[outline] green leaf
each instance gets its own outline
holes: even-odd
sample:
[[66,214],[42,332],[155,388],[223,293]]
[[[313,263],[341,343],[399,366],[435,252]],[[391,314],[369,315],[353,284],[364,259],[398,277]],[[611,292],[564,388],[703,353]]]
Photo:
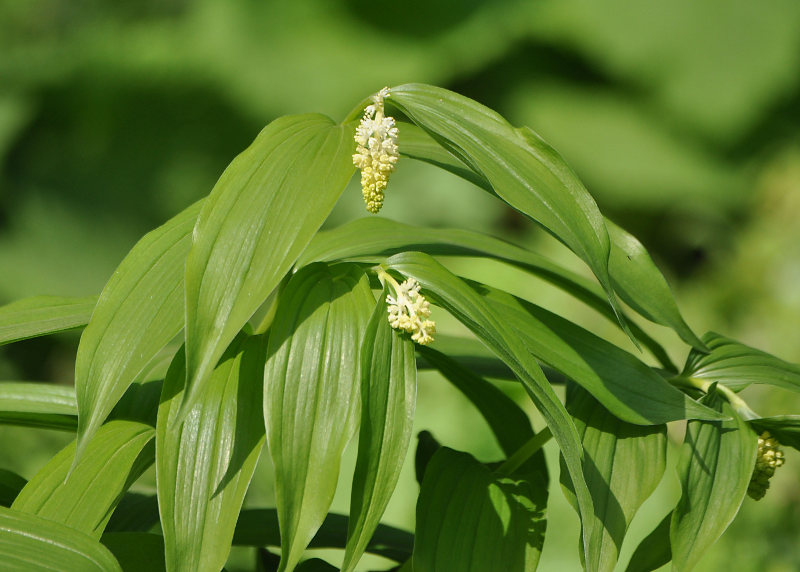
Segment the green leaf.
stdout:
[[757,437],[744,420],[740,418],[729,404],[712,391],[704,400],[710,406],[730,417],[729,421],[704,422],[700,421],[689,421],[678,466],[682,489],[682,496],[673,514],[670,531],[673,565],[676,570],[690,571],[703,556],[705,551],[720,537],[736,515],[747,491],[755,463],[757,447]]
[[[476,339],[457,336],[451,336],[444,334],[437,334],[433,342],[428,347],[444,355],[464,368],[476,375],[498,380],[517,381],[513,371],[482,343]],[[418,354],[417,369],[431,369],[435,367]]]
[[778,416],[767,417],[750,420],[750,425],[760,433],[767,431],[781,444],[800,450],[800,415],[784,415]]
[[[584,473],[593,499],[598,525],[603,528],[603,534],[597,545],[591,547],[590,553],[595,560],[597,570],[612,571],[616,565],[622,543],[632,519],[641,505],[653,493],[665,471],[667,438],[665,425],[644,427],[624,422],[608,412],[585,390],[574,384],[568,384],[566,406],[574,419],[583,444],[585,456]],[[562,470],[562,483],[570,497],[572,488],[567,474]]]
[[74,388],[36,382],[0,382],[0,423],[63,430],[73,432],[77,427],[77,407]]
[[184,351],[178,351],[165,379],[156,430],[156,467],[158,498],[165,545],[167,569],[174,571],[181,570],[195,572],[220,570],[227,560],[236,521],[265,439],[262,411],[263,373],[266,345],[264,336],[248,337],[242,334],[232,343],[211,376],[206,390],[193,406],[182,424],[174,422],[184,398],[186,373]]
[[138,493],[127,492],[119,502],[105,528],[105,534],[113,532],[146,532],[159,522],[159,514],[158,501],[156,495],[149,495]]
[[83,327],[88,323],[97,300],[96,296],[77,298],[72,298],[49,296],[37,296],[16,301],[0,307],[0,345],[77,328]]
[[709,349],[708,353],[691,351],[682,375],[720,383],[736,390],[742,389],[753,383],[773,385],[794,391],[800,391],[800,366],[786,361],[713,332],[708,332],[702,338]]
[[659,425],[669,421],[687,418],[719,419],[719,414],[701,405],[663,379],[659,374],[629,353],[556,314],[497,289],[471,282],[473,287],[516,335],[528,351],[544,363],[567,376],[588,391],[614,415],[627,422],[642,425]]
[[44,517],[64,524],[95,538],[100,537],[110,516],[123,494],[146,468],[150,466],[154,460],[152,447],[147,447],[154,435],[153,427],[134,421],[112,420],[101,427],[88,445],[82,457],[71,470],[75,454],[75,440],[50,460],[28,483],[14,501],[12,508],[19,511]]
[[647,537],[643,539],[633,554],[625,572],[651,572],[666,564],[672,559],[670,543],[670,524],[673,513],[669,513]]
[[68,570],[87,572],[121,572],[121,568],[111,553],[95,539],[79,531],[57,522],[38,516],[0,507],[0,552],[3,558],[3,569],[9,572],[61,572]]
[[127,255],[104,288],[88,326],[82,336],[76,358],[75,381],[79,413],[78,457],[84,447],[132,382],[140,375],[166,344],[180,332],[184,322],[182,282],[184,262],[189,250],[192,230],[201,205],[199,201],[163,225],[144,236]]
[[386,508],[397,483],[410,444],[416,403],[417,385],[413,343],[407,335],[403,335],[389,326],[384,300],[389,290],[385,288],[372,314],[361,347],[361,420],[357,458],[352,484],[348,536],[342,570],[348,572],[353,570],[361,557]]
[[413,571],[457,570],[461,572],[495,570],[535,570],[544,540],[544,506],[538,506],[531,501],[531,491],[525,482],[497,476],[469,455],[443,447],[434,456],[425,474],[417,504],[417,523],[413,559]]
[[428,465],[434,454],[441,448],[441,444],[437,441],[429,431],[424,430],[418,433],[417,438],[417,446],[414,459],[415,469],[415,475],[417,483],[421,485]]
[[4,469],[0,469],[0,506],[9,507],[27,482],[24,478],[11,471]]
[[125,572],[166,572],[164,549],[164,539],[162,535],[142,532],[114,532],[104,534],[101,539],[102,544],[107,547],[117,560]]
[[188,409],[200,394],[208,376],[229,343],[276,287],[328,215],[352,175],[353,125],[340,126],[321,114],[282,117],[269,124],[248,148],[229,165],[207,199],[198,219],[192,248],[186,263],[186,329],[187,387],[184,409]]
[[303,561],[297,568],[297,572],[337,572],[338,568],[319,558],[314,558]]
[[[277,509],[245,509],[240,514],[233,540],[235,546],[281,546],[278,520]],[[381,524],[376,529],[366,548],[366,552],[379,555],[400,562],[409,558],[412,551],[414,536],[407,531]],[[349,517],[341,514],[329,513],[310,543],[308,548],[343,548],[346,544]]]
[[615,310],[619,312],[608,269],[610,242],[603,218],[592,197],[557,152],[529,129],[516,129],[497,113],[468,98],[441,88],[419,84],[407,84],[393,88],[388,101],[399,108],[415,123],[431,134],[439,143],[488,181],[497,195],[512,207],[536,221],[584,260],[598,278]]
[[[582,523],[594,523],[592,500],[582,473],[583,456],[579,436],[571,418],[551,387],[538,364],[520,338],[486,301],[483,297],[429,256],[419,253],[407,253],[387,259],[387,265],[404,275],[415,278],[426,292],[430,293],[432,300],[446,309],[466,326],[512,369],[535,404],[544,417],[564,456],[569,473],[576,488],[577,500]],[[601,533],[600,529],[592,524],[585,524],[583,542],[586,548],[592,544],[594,536]]]
[[268,359],[265,367],[264,410],[270,451],[275,469],[276,504],[281,522],[282,569],[293,569],[314,534],[325,518],[336,490],[343,451],[355,432],[358,416],[359,364],[356,355],[371,311],[375,304],[367,276],[357,265],[350,264],[333,266],[317,263],[299,270],[289,281],[280,299],[269,337]]

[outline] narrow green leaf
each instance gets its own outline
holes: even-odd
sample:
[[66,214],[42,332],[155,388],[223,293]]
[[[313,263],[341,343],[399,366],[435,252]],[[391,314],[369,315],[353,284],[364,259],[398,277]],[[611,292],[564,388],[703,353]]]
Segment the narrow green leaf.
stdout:
[[352,484],[348,536],[342,570],[348,572],[353,570],[361,557],[378,525],[396,485],[410,444],[416,403],[417,384],[413,342],[408,337],[391,328],[388,322],[384,301],[388,292],[385,288],[372,314],[361,347],[361,424],[356,465]]
[[153,427],[134,421],[112,420],[102,426],[95,435],[77,464],[71,469],[75,453],[75,440],[50,460],[25,486],[12,505],[13,509],[57,521],[96,538],[100,537],[110,516],[123,494],[146,468],[153,464],[153,447],[147,447],[154,435]]
[[[240,514],[233,540],[235,546],[281,546],[278,520],[277,509],[245,509]],[[366,548],[366,552],[379,555],[400,562],[404,561],[410,557],[414,538],[412,534],[404,530],[381,524],[376,529]],[[346,544],[349,517],[341,514],[329,513],[309,545],[309,548],[344,548]]]
[[417,446],[414,459],[415,469],[415,475],[417,483],[421,485],[428,465],[434,454],[441,448],[441,444],[437,441],[429,431],[420,431],[417,436]]
[[77,407],[74,388],[36,382],[0,382],[0,423],[7,424],[63,430],[73,432],[77,427]]
[[16,497],[25,485],[27,481],[22,477],[11,471],[4,469],[0,469],[0,506],[9,507],[13,502]]
[[757,447],[757,437],[744,420],[739,417],[730,405],[713,391],[705,399],[708,405],[730,417],[729,421],[704,422],[700,421],[689,421],[678,467],[682,490],[682,496],[672,516],[670,531],[673,564],[675,569],[687,572],[693,568],[711,545],[717,541],[736,515],[747,491],[755,463]]
[[407,253],[387,259],[387,265],[404,275],[415,278],[434,301],[447,310],[467,327],[505,362],[515,373],[530,397],[544,417],[564,456],[570,475],[575,486],[581,520],[585,523],[583,538],[584,547],[588,548],[593,542],[593,537],[602,531],[594,525],[592,500],[584,479],[582,470],[583,456],[580,441],[573,421],[549,384],[540,367],[518,335],[479,294],[429,256],[419,253]]
[[248,337],[242,334],[232,343],[211,376],[207,389],[193,406],[182,424],[174,422],[184,398],[186,373],[184,352],[180,351],[175,357],[165,379],[159,408],[156,435],[156,467],[158,498],[165,545],[167,569],[171,571],[219,571],[227,560],[236,521],[265,439],[262,411],[263,373],[266,345],[264,336]]
[[269,124],[248,148],[229,165],[210,194],[198,219],[192,248],[186,263],[186,349],[188,382],[184,408],[188,409],[200,394],[208,376],[229,343],[276,287],[328,215],[353,173],[353,125],[340,126],[321,114],[282,117]]
[[516,129],[497,113],[468,98],[441,88],[419,84],[407,84],[393,88],[388,101],[399,108],[415,123],[427,131],[448,150],[485,178],[498,196],[511,206],[536,221],[584,260],[598,278],[615,310],[619,311],[608,270],[610,242],[603,218],[594,200],[557,152],[529,129]]
[[0,345],[77,328],[83,327],[88,323],[97,300],[96,296],[77,298],[72,298],[49,296],[37,296],[16,301],[0,307]]
[[121,568],[111,553],[103,545],[88,535],[60,523],[38,516],[0,507],[0,551],[3,569],[9,572],[62,572],[68,570],[87,572],[121,572]]
[[544,540],[544,506],[538,506],[531,500],[532,496],[527,483],[497,476],[469,455],[443,447],[436,453],[425,474],[417,504],[417,523],[413,559],[413,571],[420,572],[443,570],[457,570],[461,572],[496,570],[535,570]]
[[102,544],[107,547],[117,560],[125,572],[166,572],[164,549],[164,539],[162,535],[143,532],[115,532],[104,534],[101,539]]
[[773,385],[794,391],[800,391],[800,365],[789,363],[767,353],[753,348],[713,332],[708,332],[702,338],[710,352],[691,351],[682,375],[720,383],[736,390],[743,389],[752,383]]
[[[592,547],[589,553],[596,563],[596,568],[601,571],[612,571],[616,564],[622,543],[632,519],[641,505],[653,493],[665,471],[667,438],[665,425],[645,427],[624,422],[611,414],[587,392],[576,384],[568,384],[567,389],[566,407],[574,419],[583,444],[585,456],[584,473],[593,499],[598,525],[604,529],[598,544]],[[562,483],[569,495],[573,495],[568,475],[562,470]]]
[[661,522],[639,545],[633,554],[625,572],[651,572],[668,563],[672,558],[670,542],[670,524],[673,513],[669,513]]
[[184,320],[182,282],[184,261],[189,251],[192,230],[201,205],[199,201],[143,237],[133,248],[119,266],[103,290],[90,322],[82,336],[76,358],[75,383],[79,413],[79,438],[78,455],[132,382],[137,378],[165,345],[181,331]]
[[750,420],[750,424],[759,434],[764,431],[768,431],[781,444],[800,450],[800,415],[784,415],[778,416],[767,417]]
[[341,457],[356,428],[358,409],[359,362],[355,358],[371,311],[375,304],[367,276],[357,265],[328,266],[319,262],[299,270],[291,279],[280,299],[269,337],[269,347],[265,373],[264,409],[269,447],[275,469],[276,503],[280,516],[282,540],[282,569],[293,569],[314,534],[323,521],[333,499],[339,475]]

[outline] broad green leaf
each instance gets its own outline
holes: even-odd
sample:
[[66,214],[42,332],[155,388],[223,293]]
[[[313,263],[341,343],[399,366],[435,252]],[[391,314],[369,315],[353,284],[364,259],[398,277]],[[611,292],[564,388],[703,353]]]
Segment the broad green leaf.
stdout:
[[115,532],[146,532],[159,522],[159,509],[156,495],[149,495],[138,493],[127,492],[120,500],[106,526],[104,534]]
[[356,356],[370,313],[375,305],[368,278],[358,266],[352,264],[332,266],[317,263],[299,270],[289,281],[280,299],[270,333],[268,355],[264,377],[264,411],[270,452],[275,469],[276,504],[281,524],[282,544],[282,569],[293,569],[312,537],[323,521],[333,499],[339,475],[341,457],[356,428],[359,405],[359,364]]
[[393,88],[388,101],[399,108],[415,123],[431,134],[439,143],[488,181],[496,194],[508,204],[540,224],[584,260],[598,278],[615,310],[619,311],[608,270],[610,242],[603,218],[594,200],[557,152],[531,131],[516,129],[497,113],[468,98],[441,88],[420,84],[407,84]]
[[199,201],[143,237],[127,255],[104,288],[89,324],[82,335],[76,358],[75,381],[79,413],[78,455],[132,382],[137,378],[165,345],[180,332],[184,322],[182,282],[184,261],[189,251],[192,230],[201,206]]
[[681,481],[682,495],[672,517],[670,531],[673,565],[675,569],[687,572],[693,568],[711,545],[715,543],[735,517],[744,498],[753,472],[757,448],[757,437],[744,420],[737,415],[731,406],[714,392],[704,398],[708,405],[730,417],[730,421],[689,421],[678,466],[678,473]]
[[[617,324],[617,318],[602,290],[593,282],[564,268],[540,255],[510,243],[485,234],[459,229],[432,229],[413,226],[378,217],[365,217],[353,221],[331,230],[318,232],[302,255],[301,262],[324,261],[369,257],[380,258],[410,250],[421,251],[431,255],[456,255],[489,257],[516,266],[533,274],[572,295]],[[663,348],[651,337],[629,319],[628,324],[635,335],[667,369],[677,370]]]
[[457,570],[461,572],[497,570],[512,571],[535,570],[544,540],[544,506],[537,506],[531,499],[531,491],[527,483],[494,475],[484,466],[467,454],[443,447],[435,454],[425,474],[417,504],[417,521],[412,569],[416,572],[444,570]]
[[[428,347],[437,351],[476,375],[498,380],[517,381],[513,371],[482,343],[476,339],[442,334],[438,334],[433,342]],[[418,353],[417,370],[435,368]]]
[[297,572],[335,572],[339,570],[338,568],[319,558],[313,558],[303,561],[297,568]]
[[594,535],[599,535],[602,530],[594,526],[592,500],[583,476],[583,455],[579,436],[571,418],[550,385],[537,362],[519,337],[486,301],[483,297],[429,256],[419,253],[407,253],[394,256],[387,260],[387,266],[404,275],[415,278],[433,301],[446,309],[466,326],[512,369],[535,404],[544,417],[564,456],[569,473],[576,488],[577,501],[582,522],[587,523],[584,528],[583,542],[585,549],[594,544]]
[[102,544],[107,547],[117,560],[125,572],[166,572],[164,549],[164,539],[162,535],[143,532],[114,532],[104,534],[101,539]]
[[668,563],[672,559],[670,543],[670,524],[673,513],[669,513],[651,533],[642,541],[634,552],[628,565],[625,572],[651,572]]
[[[667,438],[665,425],[645,427],[624,422],[610,413],[582,388],[570,383],[567,387],[566,407],[574,419],[583,444],[585,456],[584,473],[594,502],[595,514],[603,531],[600,543],[592,548],[591,553],[596,560],[597,570],[612,571],[616,564],[622,543],[632,519],[641,505],[653,493],[665,471]],[[562,484],[570,496],[572,487],[566,472],[562,471]]]
[[413,341],[389,326],[384,300],[389,290],[385,288],[372,314],[361,347],[361,421],[356,465],[352,482],[348,536],[342,570],[348,572],[355,568],[379,523],[397,483],[410,444],[416,403],[417,384]]
[[95,539],[88,535],[63,524],[42,517],[5,508],[0,508],[0,549],[3,570],[9,572],[61,572],[65,571],[98,572],[121,572],[121,568],[111,553]]
[[77,298],[70,298],[50,296],[37,296],[16,301],[0,307],[0,345],[8,343],[82,327],[88,323],[97,300],[96,296]]
[[28,482],[13,503],[12,509],[57,521],[96,538],[100,537],[110,516],[123,494],[147,467],[153,463],[153,446],[148,447],[154,436],[153,428],[140,422],[119,420],[112,420],[100,427],[77,464],[71,469],[75,454],[75,440],[54,457]]
[[183,423],[174,423],[184,398],[185,384],[185,356],[182,350],[175,356],[164,383],[156,430],[156,467],[158,498],[165,545],[167,569],[171,571],[219,571],[227,560],[236,521],[265,439],[262,411],[263,373],[266,344],[263,336],[248,337],[241,335],[233,342],[212,374],[206,390],[189,411]]
[[4,469],[0,469],[0,506],[9,507],[13,502],[16,497],[25,485],[27,481],[22,477],[11,471]]
[[[245,509],[240,513],[232,544],[239,546],[280,546],[281,542],[277,509]],[[414,536],[407,531],[381,524],[376,529],[366,548],[366,552],[379,555],[400,562],[409,558],[412,551]],[[348,516],[330,512],[310,543],[308,548],[344,548],[347,539]]]
[[767,353],[745,345],[716,333],[710,331],[701,338],[709,348],[709,353],[691,351],[682,375],[688,377],[717,382],[736,390],[743,389],[752,383],[773,385],[794,391],[800,391],[800,365],[789,363]]
[[353,173],[353,125],[336,125],[327,117],[316,114],[282,117],[269,124],[248,148],[229,165],[208,197],[197,221],[192,247],[186,263],[186,333],[187,389],[184,408],[188,409],[199,395],[211,371],[229,343],[276,287],[328,215]]
[[470,283],[492,309],[518,337],[525,348],[539,360],[564,374],[588,391],[612,413],[624,421],[640,425],[659,425],[669,421],[688,418],[717,419],[720,415],[698,403],[663,379],[659,374],[629,353],[556,314],[497,289],[476,283]]
[[72,431],[77,429],[77,407],[74,388],[36,382],[0,382],[0,423]]
[[781,444],[800,450],[800,415],[784,415],[778,416],[767,417],[750,420],[750,424],[759,434],[764,431],[768,431]]

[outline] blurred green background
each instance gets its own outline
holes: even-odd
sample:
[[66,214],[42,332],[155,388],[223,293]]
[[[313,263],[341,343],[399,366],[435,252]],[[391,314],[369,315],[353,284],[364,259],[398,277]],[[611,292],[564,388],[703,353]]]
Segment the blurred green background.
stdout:
[[[415,81],[447,86],[496,109],[516,124],[529,125],[559,150],[582,178],[605,214],[640,237],[670,279],[688,322],[699,332],[714,330],[800,363],[800,4],[791,0],[620,1],[413,0],[389,3],[349,0],[270,2],[262,0],[0,0],[0,304],[32,294],[84,295],[98,293],[122,257],[142,234],[209,192],[224,167],[271,120],[282,114],[317,111],[342,119],[362,98],[386,85]],[[465,227],[489,232],[541,250],[571,267],[576,261],[563,249],[481,191],[433,168],[403,160],[392,177],[383,216],[418,224]],[[698,569],[777,572],[800,570],[800,463],[798,456],[789,451],[787,466],[776,475],[771,493],[758,504],[746,499],[741,516]],[[478,415],[436,375],[421,375],[418,423],[447,445],[471,451],[486,461],[500,455]],[[71,383],[76,333],[1,348],[0,378]],[[461,273],[497,284],[557,311],[622,344],[627,342],[595,315],[518,272],[480,261],[455,261],[452,266]],[[65,435],[0,426],[0,465],[30,477],[69,437]],[[577,519],[556,490],[542,570],[577,570]],[[409,469],[387,515],[386,522],[412,527],[416,487]],[[759,412],[797,413],[800,402],[791,394],[751,390],[744,395]],[[675,484],[666,481],[663,493],[634,524],[634,539],[643,537],[666,510]],[[330,225],[365,215],[356,181],[336,206]],[[262,462],[249,503],[270,503],[270,469]],[[671,333],[652,327],[680,363],[686,352]],[[233,571],[252,556],[236,550],[230,563]],[[346,477],[335,508],[346,511]],[[555,470],[556,451],[548,451]]]

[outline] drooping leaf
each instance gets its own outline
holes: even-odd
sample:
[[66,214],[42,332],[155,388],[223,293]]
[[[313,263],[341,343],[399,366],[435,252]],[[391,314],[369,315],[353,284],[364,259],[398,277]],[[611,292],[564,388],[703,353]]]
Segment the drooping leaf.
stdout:
[[417,523],[413,559],[413,571],[418,572],[441,570],[457,570],[461,572],[496,570],[535,570],[544,540],[544,507],[535,505],[527,483],[494,475],[470,455],[443,447],[434,456],[425,474],[417,504]]
[[[576,384],[568,384],[566,406],[575,421],[576,426],[581,437],[585,455],[584,472],[594,501],[595,513],[603,532],[600,542],[590,552],[596,560],[596,569],[603,571],[612,571],[615,567],[622,543],[632,519],[641,505],[653,492],[662,478],[666,463],[666,426],[640,426],[624,422],[611,414],[587,392]],[[562,484],[570,496],[572,487],[567,474],[562,471]]]
[[35,382],[0,382],[0,423],[63,430],[73,432],[77,427],[77,407],[74,388]]
[[750,420],[750,424],[759,434],[764,431],[768,431],[781,444],[800,450],[800,415],[784,415],[778,416],[767,417]]
[[113,532],[104,534],[101,539],[102,544],[107,547],[117,560],[125,572],[166,572],[164,549],[164,539],[162,535],[143,532]]
[[116,532],[146,532],[159,522],[159,514],[158,501],[156,495],[127,492],[119,501],[105,528],[105,534]]
[[800,365],[787,362],[760,350],[748,346],[713,332],[708,332],[702,338],[710,351],[707,353],[691,351],[682,375],[723,384],[735,390],[743,389],[752,383],[773,385],[794,391],[800,391]]
[[[513,371],[482,343],[478,339],[442,334],[437,334],[434,340],[428,347],[444,355],[464,368],[476,375],[498,380],[517,381]],[[418,354],[417,369],[430,369],[435,367]]]
[[346,572],[352,571],[361,557],[378,525],[397,483],[411,439],[417,392],[414,344],[409,337],[390,327],[384,302],[389,289],[385,288],[372,314],[361,347],[361,421],[356,465],[352,483],[348,537],[342,569]]
[[678,473],[681,481],[682,495],[672,517],[670,531],[672,558],[675,569],[689,572],[693,568],[712,544],[720,537],[736,515],[746,493],[754,468],[757,446],[757,436],[729,404],[712,391],[704,399],[708,405],[730,417],[729,421],[689,421],[678,466]]
[[[233,540],[235,546],[280,546],[281,542],[277,509],[245,509],[240,514]],[[408,559],[411,555],[414,537],[407,531],[381,524],[376,529],[366,548],[366,552],[379,555],[400,562]],[[309,548],[344,548],[347,539],[348,515],[329,513],[309,545]]]
[[103,290],[89,324],[81,337],[76,359],[75,382],[79,413],[79,440],[78,454],[104,420],[131,383],[136,379],[165,345],[180,332],[184,322],[183,297],[183,264],[189,250],[192,230],[201,206],[199,201],[143,237],[126,256]]
[[583,542],[586,549],[592,544],[594,535],[600,535],[600,529],[594,526],[592,500],[582,472],[583,456],[579,437],[573,421],[551,387],[538,364],[519,337],[485,300],[482,296],[427,255],[419,253],[407,253],[393,256],[387,260],[387,266],[404,275],[415,278],[434,301],[447,310],[466,326],[512,369],[535,404],[544,417],[564,456],[569,473],[575,486],[579,511],[584,527]]
[[670,524],[673,513],[669,513],[647,537],[643,539],[633,554],[625,572],[651,572],[666,564],[671,560],[670,533]]
[[353,125],[342,126],[317,113],[279,118],[269,124],[248,148],[229,165],[208,197],[197,221],[192,248],[186,263],[186,333],[187,387],[184,409],[189,408],[200,393],[211,371],[229,343],[276,287],[328,215],[354,171],[352,161]]
[[280,299],[270,333],[268,359],[265,370],[264,409],[270,453],[275,467],[276,504],[281,522],[282,569],[293,569],[314,534],[323,521],[333,499],[339,475],[341,457],[356,428],[359,405],[359,364],[356,356],[370,313],[375,305],[368,278],[358,266],[349,264],[333,266],[317,263],[299,270],[291,279]]
[[121,568],[110,551],[92,537],[70,527],[43,517],[0,507],[0,551],[3,569],[12,572],[30,572],[34,570],[44,572],[61,572],[68,570],[87,572],[122,572]]
[[88,323],[97,300],[96,296],[77,298],[72,298],[49,296],[37,296],[16,301],[0,307],[0,345],[8,343],[82,327]]
[[219,571],[227,560],[236,521],[265,439],[262,411],[263,373],[266,343],[263,336],[248,337],[241,334],[231,345],[212,374],[207,389],[193,406],[182,424],[174,422],[184,398],[185,384],[185,357],[182,350],[175,356],[164,383],[156,430],[156,466],[158,497],[168,571]]
[[11,471],[4,469],[0,469],[0,506],[9,507],[13,502],[16,497],[25,485],[27,481],[22,477]]
[[417,446],[414,459],[415,469],[415,476],[418,484],[422,484],[425,472],[430,461],[441,445],[433,436],[429,431],[420,431],[417,436]]
[[28,483],[16,498],[12,506],[14,510],[43,517],[69,526],[95,538],[100,537],[110,516],[123,494],[146,468],[154,462],[154,450],[152,446],[148,447],[154,436],[153,428],[140,422],[120,420],[112,420],[102,426],[96,433],[80,459],[71,471],[75,453],[75,440],[50,460]]

